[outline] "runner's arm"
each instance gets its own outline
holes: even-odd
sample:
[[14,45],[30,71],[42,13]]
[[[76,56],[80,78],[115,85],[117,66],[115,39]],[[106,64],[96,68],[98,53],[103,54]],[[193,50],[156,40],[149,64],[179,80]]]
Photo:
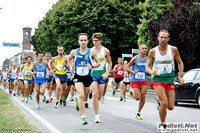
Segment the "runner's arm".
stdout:
[[133,71],[130,67],[134,65],[137,61],[137,56],[134,56],[125,68],[125,70],[131,73],[132,73],[136,74],[137,72],[137,70]]
[[53,63],[55,63],[55,59],[57,58],[53,57],[50,62],[50,71],[52,71]]
[[145,70],[146,68],[147,73],[151,74],[152,75],[156,75],[157,71],[157,69],[153,70],[152,69],[152,64],[154,59],[155,53],[155,49],[151,49],[149,52],[147,64]]
[[33,75],[36,73],[32,71],[34,71],[36,66],[36,61],[32,66],[32,67],[29,72]]
[[71,51],[67,58],[68,68],[69,66],[71,72],[72,71],[74,70],[74,64],[73,66],[71,61],[74,57],[76,53],[76,50],[71,50]]
[[117,69],[117,65],[115,65],[112,71],[112,73],[114,73],[118,71]]
[[179,76],[180,74],[179,78],[179,82],[181,85],[184,84],[183,75],[184,65],[181,59],[178,49],[176,47],[172,47],[174,53],[174,57],[177,62],[179,71]]
[[110,54],[110,52],[107,48],[106,51],[106,59],[108,63],[108,65],[106,71],[107,76],[112,68],[112,62]]

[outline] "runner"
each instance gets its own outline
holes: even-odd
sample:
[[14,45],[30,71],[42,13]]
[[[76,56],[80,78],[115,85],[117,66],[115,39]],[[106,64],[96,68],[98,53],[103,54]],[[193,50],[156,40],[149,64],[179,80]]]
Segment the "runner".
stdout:
[[[51,86],[52,78],[53,80],[54,76],[52,73],[49,77],[49,78],[46,82],[46,88],[44,98],[44,102],[49,103],[47,102],[51,102],[51,97],[49,97],[49,89]],[[46,62],[49,66],[50,68],[50,63],[51,57],[52,59],[51,53],[47,52],[46,54],[45,52],[45,56]],[[47,73],[49,73],[48,69],[47,68]]]
[[[87,47],[88,42],[88,35],[85,33],[80,33],[78,36],[78,42],[80,46],[81,47],[71,51],[69,56],[68,57],[68,64],[71,70],[73,70],[75,69],[74,81],[76,90],[77,90],[78,98],[76,96],[76,108],[79,108],[81,117],[81,121],[82,125],[88,124],[85,117],[85,108],[84,101],[87,94],[89,90],[89,86],[90,86],[92,82],[91,71],[92,68],[96,68],[100,66],[100,63],[97,56],[94,51]],[[97,64],[92,65],[92,58],[95,59],[96,63]],[[74,57],[75,59],[75,61],[73,65],[72,65],[71,61]]]
[[[53,68],[53,64],[55,64],[56,73],[55,77],[56,85],[56,96],[57,100],[55,105],[53,106],[56,108],[58,108],[59,104],[59,101],[61,106],[63,101],[63,105],[66,106],[66,100],[65,96],[66,94],[65,89],[66,91],[67,81],[66,68],[63,64],[64,60],[67,60],[67,57],[64,57],[63,52],[64,54],[64,49],[62,45],[60,45],[58,46],[57,47],[58,56],[52,58],[52,60],[50,62],[50,68],[52,73],[53,73],[52,66]],[[62,98],[64,99],[61,99]]]
[[24,101],[24,99],[26,103],[30,102],[29,101],[29,90],[31,89],[33,80],[33,77],[30,72],[29,72],[32,66],[31,61],[32,63],[32,58],[33,57],[29,56],[27,58],[27,63],[22,66],[20,70],[20,76],[24,75],[23,76],[25,91],[24,90],[25,96],[24,94],[25,98],[25,99],[23,98],[23,96],[21,101],[24,102]]
[[[129,92],[130,84],[130,73],[128,71],[124,70],[124,74],[123,85],[123,91],[124,101],[126,101],[126,92]],[[128,63],[128,62],[126,59],[124,62],[124,67],[127,67]]]
[[2,74],[3,84],[4,89],[8,88],[7,87],[7,72],[5,67],[4,70]]
[[68,78],[67,83],[67,88],[66,92],[67,91],[66,98],[66,100],[70,91],[71,96],[70,99],[70,101],[74,101],[73,94],[74,96],[74,83],[72,79],[73,79],[73,74],[71,73],[69,68],[67,68],[67,73],[66,73]]
[[44,55],[41,53],[39,53],[38,56],[38,61],[33,64],[32,67],[29,72],[33,75],[35,75],[35,83],[34,81],[35,85],[36,95],[37,105],[37,109],[41,108],[40,107],[39,102],[39,94],[44,95],[46,86],[46,79],[49,79],[49,72],[48,74],[46,69],[48,69],[48,73],[50,70],[48,63],[47,64],[44,60]]
[[[11,77],[10,78],[10,84],[11,90],[10,91],[13,91],[13,95],[14,97],[16,94],[16,88],[17,84],[16,77],[16,73],[17,67],[16,69],[16,64],[15,62],[9,70],[9,73]],[[15,90],[13,90],[13,89],[14,89]],[[10,93],[11,93],[12,92],[10,92]]]
[[[22,97],[24,100],[24,86],[23,77],[24,76],[20,76],[20,72],[21,68],[26,62],[26,58],[22,58],[22,62],[21,63],[17,68],[16,75],[19,75],[17,76],[18,82],[17,83],[18,87],[17,85],[18,95],[20,95],[19,92],[19,88],[21,88]],[[21,74],[23,75],[23,73]]]
[[[146,57],[147,50],[147,46],[143,44],[139,47],[139,51],[140,53],[132,58],[130,62],[129,61],[127,68],[126,66],[126,70],[132,74],[131,79],[131,87],[133,88],[134,94],[133,96],[137,101],[140,100],[137,115],[136,113],[136,118],[140,119],[144,119],[143,118],[140,113],[145,103],[146,94],[147,90],[147,84],[148,86],[147,79],[147,73],[145,69],[148,59],[147,55]],[[132,69],[130,68],[132,65]]]
[[115,91],[118,89],[118,85],[120,84],[121,94],[120,101],[123,101],[123,82],[124,68],[122,64],[122,59],[120,56],[118,59],[118,64],[114,66],[113,71],[111,72],[115,73],[115,87],[113,91],[113,97],[115,95]]
[[[170,35],[168,31],[166,30],[161,30],[158,35],[157,40],[158,38],[159,45],[149,51],[148,60],[146,68],[147,72],[153,76],[152,81],[153,81],[150,85],[151,88],[155,90],[156,93],[159,100],[158,99],[158,104],[160,104],[159,108],[159,112],[161,123],[165,129],[167,126],[165,123],[167,112],[167,107],[169,110],[173,110],[175,101],[175,93],[174,91],[175,87],[173,83],[175,79],[174,60],[174,58],[177,62],[180,75],[179,78],[180,85],[184,84],[183,75],[183,63],[179,54],[179,53],[178,49],[174,46],[169,45],[168,42],[170,39]],[[153,69],[152,66],[152,62],[153,64]]]
[[[96,68],[93,68],[92,75],[93,79],[93,83],[91,84],[92,92],[93,102],[93,106],[95,114],[95,118],[94,122],[97,123],[101,122],[100,121],[99,110],[99,101],[103,95],[105,83],[105,81],[108,77],[109,73],[110,68],[111,70],[112,64],[110,53],[110,51],[108,49],[101,45],[101,44],[103,40],[103,35],[100,33],[94,33],[92,37],[94,46],[91,50],[95,51],[100,62],[100,67]],[[108,62],[108,66],[106,69],[106,62]],[[96,62],[93,60],[92,64],[94,64]]]

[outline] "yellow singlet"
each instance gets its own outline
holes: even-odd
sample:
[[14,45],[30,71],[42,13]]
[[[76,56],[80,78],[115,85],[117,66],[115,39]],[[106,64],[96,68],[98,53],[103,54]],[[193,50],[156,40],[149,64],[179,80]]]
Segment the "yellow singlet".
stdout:
[[63,57],[60,61],[58,58],[58,56],[56,57],[57,61],[55,66],[56,70],[56,74],[62,75],[66,74],[66,68],[62,63],[64,60],[64,55]]
[[32,76],[29,71],[30,71],[31,67],[32,69],[32,63],[28,68],[27,64],[25,64],[24,69],[24,78],[28,80],[32,80]]

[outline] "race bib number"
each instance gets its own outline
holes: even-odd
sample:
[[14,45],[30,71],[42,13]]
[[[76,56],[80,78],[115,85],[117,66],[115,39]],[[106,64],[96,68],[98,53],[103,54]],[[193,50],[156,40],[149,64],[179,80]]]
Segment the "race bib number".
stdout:
[[172,65],[170,64],[158,64],[158,73],[162,74],[167,73],[171,73],[172,69]]
[[32,74],[28,71],[25,71],[25,75],[30,75]]
[[62,64],[58,65],[57,66],[58,70],[61,71],[65,70],[65,66]]
[[119,70],[117,74],[120,75],[124,74],[122,73],[124,72]]
[[87,75],[88,75],[89,71],[90,70],[86,67],[77,67],[77,74],[82,76]]
[[143,72],[137,72],[139,73],[135,74],[135,78],[138,79],[145,79],[145,73]]
[[37,72],[36,76],[39,77],[44,77],[44,72]]

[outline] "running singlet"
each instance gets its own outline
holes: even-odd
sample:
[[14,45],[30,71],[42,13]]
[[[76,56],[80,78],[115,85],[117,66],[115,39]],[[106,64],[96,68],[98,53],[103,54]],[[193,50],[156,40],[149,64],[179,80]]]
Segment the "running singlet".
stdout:
[[[102,77],[100,76],[106,72],[106,60],[105,55],[104,48],[102,45],[100,53],[97,54],[97,56],[100,62],[100,66],[97,68],[93,68],[92,73],[92,75]],[[93,58],[92,63],[93,64],[97,63],[96,62]],[[94,50],[94,46],[92,49]]]
[[44,61],[42,66],[40,66],[38,60],[35,68],[36,73],[35,76],[35,80],[46,80],[46,62]]
[[3,79],[7,79],[7,72],[3,72]]
[[56,74],[62,75],[66,74],[66,68],[62,63],[64,60],[64,55],[63,57],[60,61],[58,58],[58,55],[56,58],[56,61],[57,59],[55,67],[56,69]]
[[125,71],[124,73],[124,77],[123,82],[130,82],[129,76],[129,72]]
[[[115,72],[115,78],[122,78],[124,74],[124,69],[123,65],[119,66],[119,64],[117,64],[117,68],[115,69],[119,70]],[[120,68],[120,70],[117,69]]]
[[91,63],[92,59],[90,53],[90,48],[88,48],[87,53],[85,55],[81,55],[79,51],[79,47],[76,52],[75,59],[75,74],[81,76],[91,75],[91,69],[90,71],[87,67],[87,63],[90,63],[88,64],[92,65],[92,61]]
[[[18,72],[18,74],[19,74],[21,69],[23,65],[22,63],[20,66],[20,68]],[[20,74],[18,78],[18,79],[23,80],[23,76],[20,77]],[[22,76],[24,74],[24,70],[23,72],[24,68],[23,68],[22,72]]]
[[30,72],[29,72],[32,67],[32,64],[28,67],[26,63],[23,71],[24,71],[24,79],[28,80],[32,80],[32,76]]
[[11,79],[16,79],[16,72],[17,68],[13,69],[12,67],[12,70]]
[[144,61],[141,60],[138,54],[137,56],[137,61],[132,67],[132,69],[133,71],[138,69],[138,73],[136,74],[132,73],[131,77],[131,81],[147,81],[147,73],[145,69],[147,62],[148,58],[146,55],[146,60]]
[[155,47],[155,59],[153,65],[153,69],[158,69],[158,74],[153,77],[152,80],[152,81],[156,82],[165,83],[173,83],[175,79],[174,64],[174,60],[172,54],[171,45],[168,45],[167,47],[167,51],[166,55],[162,56],[159,51],[158,46]]

